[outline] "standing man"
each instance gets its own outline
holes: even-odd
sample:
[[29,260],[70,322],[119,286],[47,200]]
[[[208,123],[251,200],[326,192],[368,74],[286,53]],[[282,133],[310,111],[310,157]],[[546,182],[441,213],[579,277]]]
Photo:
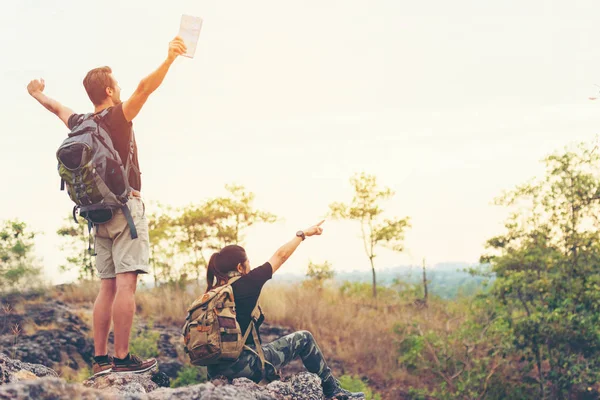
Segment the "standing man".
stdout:
[[[116,372],[142,373],[158,365],[155,359],[143,360],[129,352],[129,340],[135,309],[135,295],[138,273],[148,273],[149,255],[149,240],[148,225],[140,192],[141,184],[137,151],[132,123],[149,97],[161,84],[174,60],[186,52],[185,44],[179,36],[170,42],[166,60],[153,72],[142,80],[131,97],[123,103],[120,98],[120,88],[109,66],[96,68],[88,72],[82,83],[93,105],[95,116],[107,110],[100,122],[111,137],[115,149],[124,163],[132,162],[128,179],[132,189],[128,204],[138,236],[133,240],[127,219],[121,210],[117,210],[110,221],[101,225],[96,225],[94,230],[97,256],[96,265],[101,282],[100,291],[94,304],[93,317],[93,327],[95,354],[93,362],[93,376]],[[69,108],[44,94],[45,83],[41,80],[31,80],[27,87],[29,94],[56,116],[71,130],[82,122],[86,115],[75,113]],[[114,327],[114,358],[108,355],[107,349],[111,320]]]

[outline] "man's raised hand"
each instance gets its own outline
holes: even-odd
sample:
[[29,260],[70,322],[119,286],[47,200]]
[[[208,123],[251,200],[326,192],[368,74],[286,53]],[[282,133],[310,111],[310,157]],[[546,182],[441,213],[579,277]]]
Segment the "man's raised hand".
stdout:
[[45,88],[45,84],[44,80],[40,78],[39,80],[37,79],[32,80],[27,86],[27,89],[30,95],[35,99],[49,111],[58,116],[61,121],[68,127],[68,121],[70,117],[74,112],[69,108],[63,105],[59,102],[45,95],[43,92]]
[[182,38],[178,36],[177,35],[169,44],[168,59],[172,61],[177,57],[183,54],[187,51],[187,47],[186,47]]
[[35,79],[31,81],[30,82],[27,86],[28,93],[33,96],[35,92],[43,92],[43,91],[45,87],[45,83],[43,79]]

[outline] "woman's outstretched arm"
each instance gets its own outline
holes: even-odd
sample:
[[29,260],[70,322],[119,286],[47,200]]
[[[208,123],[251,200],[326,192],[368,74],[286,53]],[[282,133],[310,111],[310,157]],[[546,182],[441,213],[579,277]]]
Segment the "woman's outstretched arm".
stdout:
[[[293,253],[299,245],[303,240],[303,237],[297,236],[279,248],[271,258],[270,257],[269,263],[271,264],[274,274],[281,266]],[[307,229],[303,230],[305,237],[309,237],[315,235],[321,235],[323,231],[322,225],[324,221],[323,219],[322,221],[315,225]]]

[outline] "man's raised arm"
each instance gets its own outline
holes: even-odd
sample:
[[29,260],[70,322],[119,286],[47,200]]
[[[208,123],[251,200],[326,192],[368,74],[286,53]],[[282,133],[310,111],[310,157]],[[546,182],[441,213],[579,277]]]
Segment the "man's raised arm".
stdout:
[[33,80],[28,84],[27,89],[30,95],[34,98],[47,109],[51,112],[59,117],[64,124],[68,127],[68,122],[69,118],[74,112],[69,108],[63,105],[59,102],[49,97],[43,93],[45,87],[45,83],[43,79],[37,80]]
[[167,59],[153,72],[141,81],[135,91],[129,99],[123,103],[123,112],[126,120],[130,122],[135,118],[147,100],[150,94],[154,92],[162,83],[171,65],[178,56],[186,52],[186,47],[181,37],[177,37],[169,43],[169,47]]

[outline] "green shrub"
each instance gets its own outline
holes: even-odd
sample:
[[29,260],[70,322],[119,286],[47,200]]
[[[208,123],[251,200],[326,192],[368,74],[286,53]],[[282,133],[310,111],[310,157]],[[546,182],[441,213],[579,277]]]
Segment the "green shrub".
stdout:
[[171,383],[171,387],[174,388],[192,385],[202,383],[207,381],[206,368],[200,368],[192,366],[184,366],[184,368],[178,372],[177,376]]
[[[363,282],[358,282],[344,281],[339,289],[341,295],[349,298],[371,300],[372,298],[372,287],[371,283]],[[398,291],[392,288],[381,285],[377,289],[377,299],[384,303],[390,303],[396,301],[400,298]]]
[[411,400],[426,400],[430,398],[430,394],[428,390],[426,389],[422,389],[410,387],[408,390],[408,399]]
[[339,380],[342,387],[343,388],[352,392],[364,392],[366,400],[381,400],[381,396],[373,392],[366,383],[359,378],[348,375],[342,375]]
[[158,348],[158,341],[160,336],[160,332],[151,331],[149,326],[148,330],[144,330],[140,332],[137,336],[133,336],[133,331],[132,333],[132,337],[130,341],[130,352],[144,359],[152,357],[156,357],[159,355]]

